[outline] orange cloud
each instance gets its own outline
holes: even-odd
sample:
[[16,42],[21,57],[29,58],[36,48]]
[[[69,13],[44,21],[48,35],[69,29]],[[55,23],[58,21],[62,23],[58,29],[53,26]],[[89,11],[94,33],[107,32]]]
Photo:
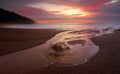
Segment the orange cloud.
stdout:
[[53,4],[47,3],[40,3],[36,4],[28,4],[29,7],[31,7],[39,9],[39,8],[43,9],[48,12],[52,14],[58,15],[62,15],[61,14],[65,16],[70,16],[74,15],[75,16],[76,15],[80,17],[87,16],[88,14],[88,12],[83,11],[80,7],[78,8],[70,6],[62,5]]

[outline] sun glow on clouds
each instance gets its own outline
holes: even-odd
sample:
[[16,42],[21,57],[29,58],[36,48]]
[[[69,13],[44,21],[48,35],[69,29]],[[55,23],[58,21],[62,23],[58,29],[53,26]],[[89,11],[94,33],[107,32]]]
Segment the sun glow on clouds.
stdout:
[[39,3],[35,4],[29,4],[28,6],[36,8],[40,9],[39,8],[45,9],[44,10],[52,13],[53,14],[61,15],[68,16],[72,16],[77,17],[75,16],[79,17],[83,17],[88,15],[88,12],[83,11],[82,9],[68,6],[63,5],[59,5],[47,3]]
[[119,0],[112,0],[110,1],[105,3],[107,6],[107,4],[111,4],[119,2]]

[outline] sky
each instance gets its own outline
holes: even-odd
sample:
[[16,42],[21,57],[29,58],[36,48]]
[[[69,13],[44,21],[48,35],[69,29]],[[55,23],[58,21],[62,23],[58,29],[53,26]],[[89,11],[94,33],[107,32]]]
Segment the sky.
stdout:
[[39,23],[72,23],[90,24],[119,24],[120,22],[120,0],[0,0],[0,8],[3,8],[7,10],[15,12],[19,14],[30,18],[34,20]]

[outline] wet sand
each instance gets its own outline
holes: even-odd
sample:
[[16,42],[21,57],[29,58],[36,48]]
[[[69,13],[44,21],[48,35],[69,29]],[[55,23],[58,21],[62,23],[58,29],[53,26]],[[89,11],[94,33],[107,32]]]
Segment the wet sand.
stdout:
[[[62,67],[51,65],[47,67],[44,67],[38,70],[33,71],[25,74],[119,74],[120,72],[120,31],[115,31],[115,33],[103,35],[104,36],[96,37],[92,38],[92,40],[95,44],[99,46],[100,48],[99,52],[92,58],[88,61],[86,63],[75,66],[67,67]],[[22,29],[24,30],[14,29],[9,29],[3,28],[1,29],[0,30],[0,55],[11,53],[23,50],[31,47],[36,46],[43,43],[51,38],[56,34],[62,31],[54,30],[38,30],[40,29],[34,30],[35,29],[31,30],[27,29],[28,30]]]
[[0,55],[2,55],[15,52],[20,51],[25,49],[30,48],[34,46],[36,46],[44,43],[58,33],[62,31],[58,30],[48,29],[16,29],[4,28],[0,28]]
[[58,67],[53,65],[46,67],[40,69],[35,71],[30,72],[27,74],[120,74],[120,31],[115,31],[115,33],[109,34],[104,35],[99,37],[95,37],[91,39],[94,43],[100,47],[100,49],[98,53],[95,55],[97,56],[95,56],[88,61],[86,63],[75,66],[69,67]]

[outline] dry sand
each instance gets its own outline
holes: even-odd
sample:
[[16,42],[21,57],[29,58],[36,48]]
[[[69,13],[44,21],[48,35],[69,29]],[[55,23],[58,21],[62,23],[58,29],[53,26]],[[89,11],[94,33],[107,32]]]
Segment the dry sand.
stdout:
[[61,32],[60,30],[44,29],[16,29],[4,28],[0,28],[0,55],[2,55],[15,52],[20,51],[25,49],[30,48],[34,46],[36,46],[44,43],[55,35],[59,32]]
[[87,63],[71,67],[57,67],[53,65],[46,67],[43,68],[35,71],[30,72],[27,74],[120,74],[120,31],[116,31],[115,33],[111,34],[104,35],[99,37],[92,38],[92,40],[94,43],[100,47],[100,51],[95,55],[97,56],[95,56],[88,61]]

